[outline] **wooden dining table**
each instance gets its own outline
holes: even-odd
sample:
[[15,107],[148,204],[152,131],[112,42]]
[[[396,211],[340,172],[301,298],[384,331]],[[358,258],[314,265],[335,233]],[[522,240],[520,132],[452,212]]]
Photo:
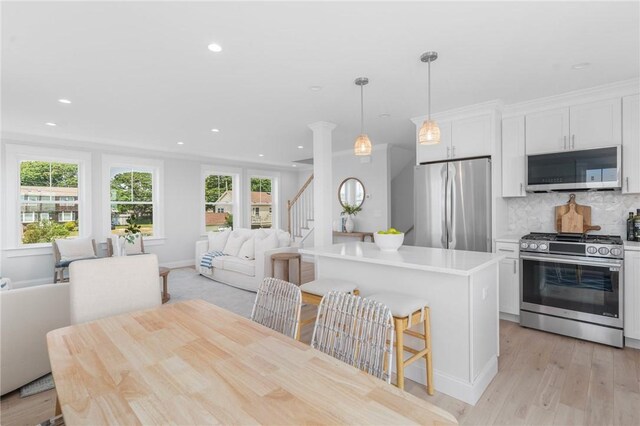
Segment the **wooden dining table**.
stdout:
[[47,334],[48,349],[59,402],[66,425],[139,424],[258,424],[457,424],[455,417],[446,411],[297,341],[226,310],[201,300],[191,300],[54,330]]

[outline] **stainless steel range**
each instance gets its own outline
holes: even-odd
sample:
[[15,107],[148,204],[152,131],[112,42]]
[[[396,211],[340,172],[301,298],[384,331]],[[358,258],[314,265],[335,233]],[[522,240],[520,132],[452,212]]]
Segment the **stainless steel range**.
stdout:
[[521,267],[520,286],[520,325],[623,348],[623,242],[619,236],[596,235],[531,233],[520,239],[520,263]]

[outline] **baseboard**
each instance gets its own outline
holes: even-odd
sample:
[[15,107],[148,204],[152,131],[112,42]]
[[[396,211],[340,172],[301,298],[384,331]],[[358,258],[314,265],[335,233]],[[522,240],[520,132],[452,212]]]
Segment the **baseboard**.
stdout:
[[516,315],[508,313],[500,312],[499,314],[499,318],[502,320],[506,320],[512,322],[518,323],[520,322],[520,318],[519,315]]
[[183,260],[171,262],[164,262],[160,263],[160,266],[163,266],[171,269],[178,268],[194,266],[196,262],[192,259],[189,260]]
[[[441,392],[471,405],[475,405],[497,373],[498,371],[498,364],[497,357],[493,356],[485,365],[473,383],[449,375],[434,369],[434,386],[437,392]],[[422,384],[426,384],[426,369],[423,363],[415,363],[408,366],[405,370],[405,377]]]
[[640,340],[625,337],[624,342],[625,347],[628,347],[636,349],[640,349]]

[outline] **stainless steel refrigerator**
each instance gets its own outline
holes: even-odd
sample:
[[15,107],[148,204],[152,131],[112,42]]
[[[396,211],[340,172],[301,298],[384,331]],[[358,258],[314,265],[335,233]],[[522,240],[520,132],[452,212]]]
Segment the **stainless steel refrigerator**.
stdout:
[[415,246],[421,246],[476,251],[490,252],[492,248],[491,235],[491,162],[488,157],[466,160],[442,162],[416,166],[414,174],[414,216]]

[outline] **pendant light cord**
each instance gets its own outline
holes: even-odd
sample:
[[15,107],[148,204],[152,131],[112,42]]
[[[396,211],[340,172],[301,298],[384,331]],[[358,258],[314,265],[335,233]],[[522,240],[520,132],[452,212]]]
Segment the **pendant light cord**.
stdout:
[[363,85],[360,85],[361,89],[361,132],[359,133],[363,134],[364,132],[364,122],[363,115],[364,117],[363,100]]
[[431,120],[431,93],[430,74],[430,67],[431,61],[429,58],[428,63],[428,119]]

